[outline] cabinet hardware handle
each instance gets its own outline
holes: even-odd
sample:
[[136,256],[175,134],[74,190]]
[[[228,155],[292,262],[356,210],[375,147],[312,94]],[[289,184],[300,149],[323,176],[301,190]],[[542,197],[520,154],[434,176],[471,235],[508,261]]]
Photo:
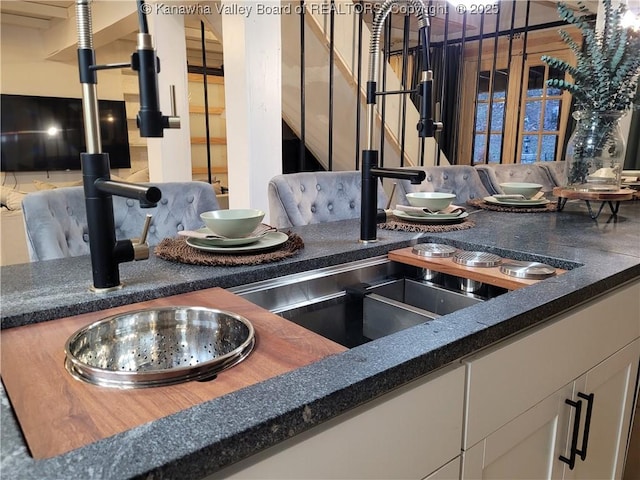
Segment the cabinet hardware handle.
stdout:
[[575,465],[576,454],[578,454],[578,450],[577,447],[579,430],[581,413],[582,404],[582,400],[574,401],[571,400],[566,398],[565,403],[576,409],[575,412],[570,453],[569,459],[562,455],[558,458],[562,461],[568,464],[571,471]]
[[587,406],[585,418],[585,423],[582,442],[582,448],[577,451],[583,461],[586,459],[589,434],[592,411],[594,399],[594,394],[592,393],[587,395],[581,392],[578,392],[577,396],[587,401]]

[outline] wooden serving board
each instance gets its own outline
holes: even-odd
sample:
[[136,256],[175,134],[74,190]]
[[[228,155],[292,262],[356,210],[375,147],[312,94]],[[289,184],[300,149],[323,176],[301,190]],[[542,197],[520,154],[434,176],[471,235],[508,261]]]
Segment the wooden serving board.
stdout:
[[[501,273],[499,267],[470,267],[454,263],[452,258],[436,258],[422,257],[412,253],[412,247],[408,247],[401,249],[388,252],[388,258],[393,261],[452,275],[482,282],[492,285],[512,290],[535,284],[541,280],[522,279],[510,276]],[[566,272],[566,270],[556,269],[556,275]],[[506,261],[509,259],[502,259]]]
[[615,191],[587,191],[587,192],[568,189],[560,187],[555,187],[553,190],[553,196],[565,198],[572,200],[577,199],[583,200],[606,201],[622,201],[631,200],[637,192],[633,190],[625,188]]
[[[31,453],[36,460],[55,456],[234,391],[314,362],[333,354],[344,352],[346,348],[265,310],[223,289],[214,288],[32,325],[4,330],[0,338],[1,352],[1,376]],[[64,346],[67,339],[78,329],[113,314],[147,308],[166,306],[200,306],[230,311],[246,317],[255,328],[256,345],[253,351],[244,361],[228,370],[219,373],[216,379],[206,382],[191,382],[170,386],[125,390],[95,386],[75,379],[64,369]]]

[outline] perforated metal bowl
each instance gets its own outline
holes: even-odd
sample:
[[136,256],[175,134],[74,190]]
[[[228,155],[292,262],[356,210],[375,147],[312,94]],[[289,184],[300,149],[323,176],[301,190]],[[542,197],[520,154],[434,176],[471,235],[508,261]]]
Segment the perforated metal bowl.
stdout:
[[139,310],[106,318],[77,331],[68,339],[65,348],[65,366],[68,372],[77,379],[102,386],[122,388],[139,388],[169,385],[194,380],[206,380],[214,377],[218,373],[239,363],[252,351],[255,343],[255,330],[247,318],[225,311],[199,307],[169,307],[163,308]]

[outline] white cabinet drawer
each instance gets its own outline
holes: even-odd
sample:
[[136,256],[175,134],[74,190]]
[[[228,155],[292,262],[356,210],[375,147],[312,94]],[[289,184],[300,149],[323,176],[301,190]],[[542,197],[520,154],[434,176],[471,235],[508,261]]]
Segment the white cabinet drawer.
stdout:
[[398,478],[418,480],[460,455],[460,445],[462,434],[465,367],[459,364],[453,370],[449,368],[422,378],[284,442],[213,475],[207,478],[278,479],[383,479]]
[[640,336],[640,282],[635,282],[596,299],[537,328],[529,331],[465,361],[467,365],[467,421],[464,448],[469,448],[509,421],[587,371]]

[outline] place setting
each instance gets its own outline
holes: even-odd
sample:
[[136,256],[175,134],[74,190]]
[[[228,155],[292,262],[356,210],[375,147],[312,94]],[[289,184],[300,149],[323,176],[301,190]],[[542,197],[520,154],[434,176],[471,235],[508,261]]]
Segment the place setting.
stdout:
[[155,254],[162,259],[184,263],[214,266],[251,265],[276,261],[295,255],[305,244],[297,234],[280,232],[275,227],[262,223],[265,213],[257,209],[225,209],[205,212],[200,215],[205,226],[199,229],[179,231],[177,238],[165,238],[155,249]]
[[470,199],[467,203],[472,206],[483,209],[496,211],[521,213],[544,212],[556,211],[556,202],[545,198],[542,184],[522,182],[508,182],[499,184],[504,194],[496,194],[479,199]]
[[417,232],[439,232],[472,228],[476,224],[466,218],[471,214],[463,207],[451,203],[456,199],[456,194],[441,192],[413,192],[405,195],[409,205],[396,205],[392,212],[394,218],[382,224],[380,228]]

